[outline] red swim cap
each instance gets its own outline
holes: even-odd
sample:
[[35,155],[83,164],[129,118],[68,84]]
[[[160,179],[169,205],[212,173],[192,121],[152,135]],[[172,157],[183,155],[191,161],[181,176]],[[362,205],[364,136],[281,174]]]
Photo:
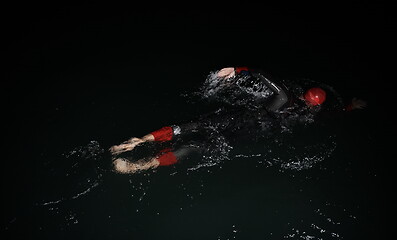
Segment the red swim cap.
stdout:
[[304,99],[311,105],[319,105],[323,103],[325,101],[326,97],[326,93],[323,89],[319,88],[312,88],[308,90],[307,90],[305,94],[304,95]]

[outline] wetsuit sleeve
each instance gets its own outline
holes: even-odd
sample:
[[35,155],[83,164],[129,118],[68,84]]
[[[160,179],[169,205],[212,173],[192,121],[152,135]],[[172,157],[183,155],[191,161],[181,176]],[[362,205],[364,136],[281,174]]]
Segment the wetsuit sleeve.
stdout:
[[266,100],[265,106],[266,110],[271,112],[275,111],[279,109],[288,102],[288,96],[284,89],[273,81],[270,80],[261,74],[259,72],[258,76],[265,84],[274,94],[270,98],[267,102]]
[[245,67],[235,67],[235,71],[236,75],[250,75],[256,78],[258,78],[274,93],[273,96],[264,103],[267,111],[273,112],[279,109],[285,104],[288,102],[288,96],[283,88],[267,77],[260,71],[251,68]]

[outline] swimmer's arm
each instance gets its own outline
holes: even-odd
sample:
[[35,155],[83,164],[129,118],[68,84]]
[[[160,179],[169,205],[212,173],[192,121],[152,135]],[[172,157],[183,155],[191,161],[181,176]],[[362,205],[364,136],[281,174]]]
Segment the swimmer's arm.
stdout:
[[248,75],[255,74],[255,76],[259,77],[267,86],[269,88],[274,92],[278,94],[283,89],[276,84],[268,79],[269,78],[264,77],[263,73],[254,69],[246,67],[226,67],[218,71],[217,76],[221,78],[230,78],[241,74],[244,75]]
[[274,112],[281,108],[282,106],[288,102],[288,98],[286,93],[283,91],[282,91],[277,94],[275,94],[264,104],[267,111],[272,112]]
[[282,87],[281,87],[275,83],[264,76],[260,73],[259,72],[258,76],[273,93],[274,93],[272,97],[265,103],[265,107],[267,111],[273,112],[279,109],[285,104],[288,102],[288,96]]
[[274,94],[271,99],[265,103],[265,107],[267,111],[269,111],[273,112],[279,109],[285,104],[288,102],[288,97],[286,93],[282,88],[272,81],[267,78],[259,71],[246,67],[229,67],[221,69],[218,73],[218,77],[227,78],[233,77],[240,74],[257,74],[254,76],[258,76],[270,90],[274,92]]

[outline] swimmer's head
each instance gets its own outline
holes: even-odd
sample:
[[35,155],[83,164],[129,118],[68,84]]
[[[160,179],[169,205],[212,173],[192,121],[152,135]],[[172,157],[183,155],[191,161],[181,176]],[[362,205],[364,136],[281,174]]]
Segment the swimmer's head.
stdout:
[[304,98],[306,102],[309,106],[314,106],[321,105],[326,99],[326,93],[323,89],[315,87],[313,88],[311,88],[305,92],[304,97]]

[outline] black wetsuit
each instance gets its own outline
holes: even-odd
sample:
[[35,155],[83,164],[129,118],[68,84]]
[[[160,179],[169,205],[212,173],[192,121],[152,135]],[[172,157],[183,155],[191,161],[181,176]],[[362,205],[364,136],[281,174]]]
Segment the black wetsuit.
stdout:
[[[265,73],[251,69],[241,70],[237,68],[235,77],[228,82],[237,85],[256,93],[254,108],[248,108],[245,106],[236,106],[221,108],[211,113],[206,114],[191,122],[172,127],[174,131],[174,136],[190,134],[191,133],[202,132],[203,130],[220,132],[221,134],[228,133],[232,134],[236,132],[249,131],[249,129],[260,128],[264,128],[257,122],[265,117],[268,118],[285,107],[291,102],[293,98],[288,89],[282,81],[276,80]],[[267,97],[257,97],[262,94]]]
[[[309,107],[300,97],[303,93],[303,87],[308,88],[307,84],[302,84],[281,80],[277,80],[263,72],[245,68],[235,68],[235,77],[226,79],[215,79],[216,84],[209,85],[218,89],[235,90],[242,91],[250,94],[246,95],[242,94],[242,98],[253,98],[248,101],[242,101],[235,105],[233,101],[229,101],[229,106],[222,107],[215,111],[203,115],[192,121],[182,124],[164,127],[152,133],[156,141],[163,141],[177,140],[176,149],[173,154],[174,158],[179,160],[190,152],[194,150],[202,153],[207,151],[211,151],[211,148],[222,149],[222,142],[224,138],[231,140],[231,137],[239,141],[244,135],[250,139],[255,139],[263,133],[267,134],[276,128],[273,127],[278,125],[283,132],[286,128],[287,132],[294,123],[302,122],[307,123],[313,121],[313,117],[320,111],[320,106]],[[217,91],[212,91],[211,94],[216,95]],[[332,88],[327,88],[332,92]]]

